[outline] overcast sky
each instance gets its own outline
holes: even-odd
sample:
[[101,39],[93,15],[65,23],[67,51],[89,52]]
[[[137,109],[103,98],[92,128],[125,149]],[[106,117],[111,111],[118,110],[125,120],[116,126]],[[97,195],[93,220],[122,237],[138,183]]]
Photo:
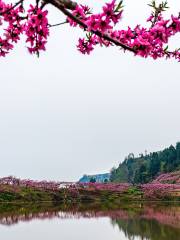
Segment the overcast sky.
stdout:
[[[107,172],[114,166],[118,165],[128,153],[133,152],[137,154],[146,151],[156,151],[175,143],[180,140],[180,63],[173,60],[160,60],[156,61],[135,57],[130,53],[125,54],[114,47],[107,49],[97,47],[90,56],[81,55],[76,49],[78,36],[84,36],[81,31],[65,26],[61,26],[51,31],[46,52],[41,55],[39,59],[28,54],[23,40],[6,59],[0,59],[0,164],[0,176],[14,175],[18,177],[38,179],[71,180],[78,180],[81,175]],[[145,20],[151,11],[147,6],[148,0],[126,0],[124,16],[121,27],[134,26],[139,23],[146,24]],[[65,19],[57,10],[50,8],[50,14],[51,24]],[[173,0],[168,2],[171,7],[167,14],[178,13],[180,9],[179,1]],[[84,0],[83,3],[88,3],[97,10],[104,1]],[[180,47],[178,36],[170,44],[175,47]]]

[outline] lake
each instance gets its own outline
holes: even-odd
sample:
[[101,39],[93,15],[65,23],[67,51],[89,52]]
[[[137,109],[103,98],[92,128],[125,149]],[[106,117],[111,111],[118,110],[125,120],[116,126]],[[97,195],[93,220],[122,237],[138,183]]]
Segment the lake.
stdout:
[[152,203],[124,203],[119,206],[115,206],[111,203],[99,204],[92,204],[88,203],[79,205],[43,203],[39,204],[0,204],[0,236],[2,240],[30,240],[35,239],[52,240],[100,240],[136,240],[140,239],[147,240],[180,240],[180,203],[168,204],[170,203]]

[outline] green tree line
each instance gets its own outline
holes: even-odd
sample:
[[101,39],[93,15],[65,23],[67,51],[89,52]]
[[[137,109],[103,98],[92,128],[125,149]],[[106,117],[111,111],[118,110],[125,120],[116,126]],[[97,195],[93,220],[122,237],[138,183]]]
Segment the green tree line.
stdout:
[[113,182],[127,182],[135,184],[138,183],[147,183],[151,181],[159,174],[163,172],[167,173],[168,172],[177,171],[175,170],[180,170],[180,142],[178,142],[175,147],[172,145],[169,147],[161,151],[155,152],[153,152],[149,154],[141,154],[137,157],[135,157],[133,153],[129,154],[122,163],[119,164],[118,168],[113,168],[111,171],[111,175],[110,180]]

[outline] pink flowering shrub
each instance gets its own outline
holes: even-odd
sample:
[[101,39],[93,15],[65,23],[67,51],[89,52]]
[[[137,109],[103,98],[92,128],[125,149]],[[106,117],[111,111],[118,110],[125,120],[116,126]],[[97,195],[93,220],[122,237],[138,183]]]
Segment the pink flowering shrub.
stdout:
[[66,198],[70,197],[71,198],[78,199],[83,191],[85,195],[89,195],[96,193],[98,197],[105,192],[109,194],[118,194],[122,195],[126,197],[126,195],[133,198],[138,192],[139,197],[145,199],[155,200],[160,199],[166,199],[170,197],[180,197],[180,184],[154,183],[133,186],[128,183],[70,183],[50,181],[38,181],[26,179],[21,179],[10,176],[8,177],[0,178],[0,193],[8,191],[13,192],[19,192],[21,188],[28,188],[57,193],[58,192],[62,192],[66,195],[63,196]]
[[[119,29],[118,25],[122,19],[123,9],[123,1],[112,0],[104,5],[100,13],[92,13],[91,9],[87,6],[81,5],[70,0],[39,0],[35,1],[31,0],[30,4],[26,9],[24,6],[25,0],[20,0],[14,4],[8,4],[3,1],[5,0],[0,0],[0,25],[4,32],[0,38],[0,56],[5,56],[13,49],[15,44],[19,41],[21,35],[24,34],[26,37],[28,51],[32,54],[36,54],[39,56],[40,51],[46,50],[46,45],[49,34],[49,28],[54,26],[48,23],[48,10],[43,9],[50,4],[59,9],[66,17],[66,22],[70,24],[73,27],[79,27],[86,33],[86,37],[78,39],[77,49],[84,54],[90,54],[96,46],[101,46],[109,47],[115,45],[119,47],[125,51],[129,51],[137,55],[145,58],[150,57],[154,59],[165,57],[166,58],[174,58],[180,61],[180,50],[177,48],[170,50],[168,44],[170,38],[180,32],[180,15],[174,16],[173,14],[169,19],[165,19],[162,13],[167,9],[167,2],[163,2],[158,5],[153,0],[150,5],[153,10],[152,14],[147,18],[148,27],[144,27],[139,24],[134,28],[129,27],[126,29]],[[55,24],[56,26],[62,24]]]
[[164,173],[158,176],[152,183],[165,183],[176,184],[180,184],[180,171],[176,171],[178,172],[166,173]]
[[148,184],[144,184],[140,186],[144,194],[145,199],[155,199],[153,200],[160,199],[165,199],[171,197],[173,192],[176,191],[176,192],[180,192],[180,185],[176,184],[168,184],[154,183],[150,183]]
[[0,178],[0,185],[1,187],[7,185],[14,187],[12,188],[21,187],[28,187],[38,189],[55,191],[59,190],[60,186],[60,184],[59,182],[49,181],[38,181],[26,179],[21,179],[23,180],[13,177],[14,176],[10,176],[8,177]]
[[122,192],[126,191],[131,185],[127,183],[109,183],[105,184],[101,183],[69,183],[50,181],[38,181],[26,179],[21,179],[10,176],[8,177],[0,178],[0,186],[2,186],[7,185],[17,187],[15,186],[24,187],[29,187],[38,189],[47,190],[57,191],[62,188],[67,189],[73,193],[75,194],[79,189],[85,189],[89,191],[94,190],[102,191],[105,190],[111,191]]
[[128,183],[105,183],[107,184],[101,183],[80,183],[76,185],[78,186],[77,187],[81,189],[82,188],[83,188],[90,191],[93,190],[104,191],[108,190],[106,191],[117,192],[124,192],[128,190],[131,185]]

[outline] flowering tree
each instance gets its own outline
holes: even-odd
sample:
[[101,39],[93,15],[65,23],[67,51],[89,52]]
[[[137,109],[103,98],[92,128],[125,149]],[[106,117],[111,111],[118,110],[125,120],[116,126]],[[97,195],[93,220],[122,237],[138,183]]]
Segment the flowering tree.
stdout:
[[[27,1],[25,0],[20,0],[14,4],[10,4],[3,2],[6,0],[0,0],[0,24],[4,32],[0,39],[0,56],[4,57],[13,49],[15,44],[19,41],[22,34],[26,35],[26,40],[28,51],[32,54],[36,54],[39,56],[40,51],[45,50],[50,28],[54,26],[60,25],[65,23],[69,24],[73,27],[78,27],[85,32],[85,37],[78,40],[77,49],[84,54],[89,54],[97,45],[102,46],[109,47],[114,45],[125,51],[129,51],[136,55],[143,57],[151,57],[154,59],[165,57],[166,58],[174,58],[180,61],[180,49],[169,50],[168,43],[170,38],[180,32],[180,14],[176,16],[172,15],[170,19],[166,19],[163,17],[163,13],[168,7],[166,1],[159,4],[153,1],[149,5],[152,9],[151,15],[147,19],[149,26],[148,28],[138,25],[134,28],[129,27],[126,29],[119,29],[118,24],[121,20],[123,12],[123,1],[112,0],[104,5],[101,12],[96,14],[87,6],[79,4],[70,0],[37,0],[27,7],[25,6]],[[53,25],[49,24],[48,19],[48,5],[52,5],[62,12],[66,17],[65,22]]]

